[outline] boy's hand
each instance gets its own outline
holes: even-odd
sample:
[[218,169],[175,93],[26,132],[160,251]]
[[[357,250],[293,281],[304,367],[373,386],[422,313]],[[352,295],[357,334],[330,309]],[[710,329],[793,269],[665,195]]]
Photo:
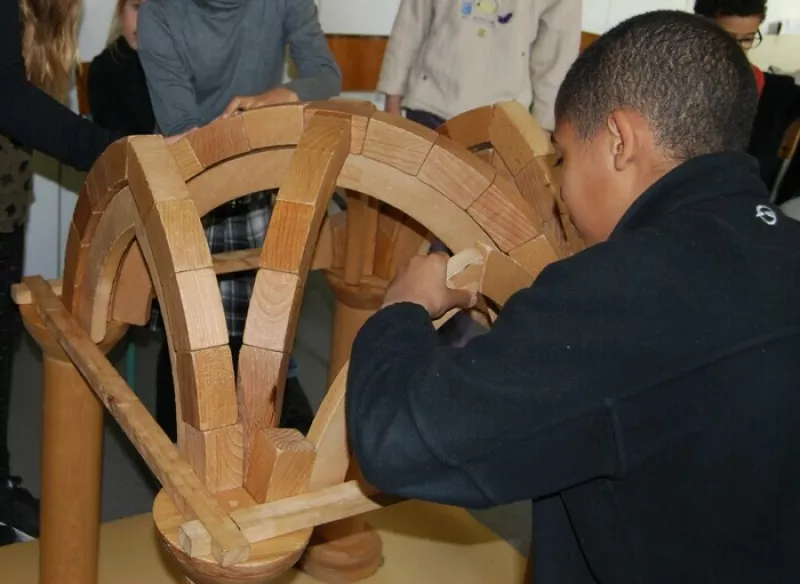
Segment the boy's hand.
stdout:
[[402,302],[411,302],[423,306],[433,318],[437,318],[454,308],[470,308],[476,305],[477,295],[469,291],[449,288],[446,283],[447,267],[449,256],[444,253],[434,253],[426,256],[414,256],[407,265],[399,269],[397,274],[389,286],[384,298],[383,307]]
[[284,87],[279,87],[256,96],[242,97],[235,97],[227,107],[221,117],[226,118],[239,111],[245,111],[270,105],[275,105],[283,103],[290,103],[299,101],[296,93]]

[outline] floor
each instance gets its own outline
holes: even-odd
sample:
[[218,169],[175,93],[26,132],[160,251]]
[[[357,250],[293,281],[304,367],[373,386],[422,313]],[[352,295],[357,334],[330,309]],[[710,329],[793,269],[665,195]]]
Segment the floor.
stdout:
[[[42,375],[40,352],[34,342],[26,336],[16,356],[10,427],[10,444],[13,472],[23,478],[25,486],[38,497],[40,471],[41,401]],[[157,483],[112,419],[107,417],[103,483],[103,520],[107,521],[150,511]],[[333,296],[320,273],[312,273],[307,283],[294,354],[298,362],[300,380],[315,408],[325,394],[332,318]],[[530,511],[527,502],[487,510],[475,511],[475,515],[489,527],[526,554],[530,537]],[[155,402],[155,364],[160,342],[150,333],[141,328],[129,333],[130,341],[135,343],[135,390],[145,405],[153,412]],[[126,367],[126,343],[122,342],[109,356],[124,376]]]

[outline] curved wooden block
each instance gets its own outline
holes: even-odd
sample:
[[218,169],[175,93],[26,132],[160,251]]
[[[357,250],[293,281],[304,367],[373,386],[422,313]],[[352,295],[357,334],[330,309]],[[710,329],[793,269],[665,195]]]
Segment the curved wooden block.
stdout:
[[283,104],[265,107],[247,111],[239,115],[244,120],[244,126],[250,149],[254,150],[268,148],[296,145],[301,138],[304,128],[304,105],[299,104]]
[[437,137],[436,132],[404,118],[382,112],[377,112],[370,119],[363,148],[362,155],[367,158],[386,164],[414,176],[418,173],[429,154]]

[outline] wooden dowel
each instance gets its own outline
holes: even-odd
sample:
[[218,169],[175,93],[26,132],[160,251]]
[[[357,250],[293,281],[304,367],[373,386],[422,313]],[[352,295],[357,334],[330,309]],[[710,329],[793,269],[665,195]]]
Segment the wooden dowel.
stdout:
[[210,535],[215,559],[224,567],[244,562],[249,558],[250,545],[239,528],[208,491],[176,448],[127,384],[72,316],[67,311],[48,283],[40,277],[30,277],[24,279],[38,311],[58,342],[119,425],[161,483],[176,502],[204,524]]

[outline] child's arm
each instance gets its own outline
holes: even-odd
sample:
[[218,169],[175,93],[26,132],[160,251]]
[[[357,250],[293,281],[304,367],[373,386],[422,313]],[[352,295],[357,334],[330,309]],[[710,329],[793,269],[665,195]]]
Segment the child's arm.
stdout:
[[433,18],[433,5],[431,0],[403,0],[399,8],[385,53],[378,85],[378,91],[386,94],[386,111],[399,114],[402,98],[405,94],[409,72],[417,57],[425,40],[429,33]]
[[144,2],[141,7],[138,16],[137,32],[139,57],[146,77],[154,114],[160,131],[166,136],[178,135],[200,126],[202,121],[198,109],[194,90],[188,71],[180,60],[173,41],[172,33],[164,15],[159,6],[153,2]]
[[532,113],[545,130],[554,130],[554,108],[557,92],[569,68],[578,56],[580,45],[582,0],[552,0],[539,16],[539,22],[534,24],[537,28],[538,32],[530,52],[530,71],[533,96]]
[[298,77],[286,84],[285,88],[293,92],[300,101],[324,100],[340,94],[342,85],[341,72],[331,52],[321,28],[319,21],[317,8],[313,0],[288,0],[288,12],[284,27],[289,46],[290,56],[298,72]]

